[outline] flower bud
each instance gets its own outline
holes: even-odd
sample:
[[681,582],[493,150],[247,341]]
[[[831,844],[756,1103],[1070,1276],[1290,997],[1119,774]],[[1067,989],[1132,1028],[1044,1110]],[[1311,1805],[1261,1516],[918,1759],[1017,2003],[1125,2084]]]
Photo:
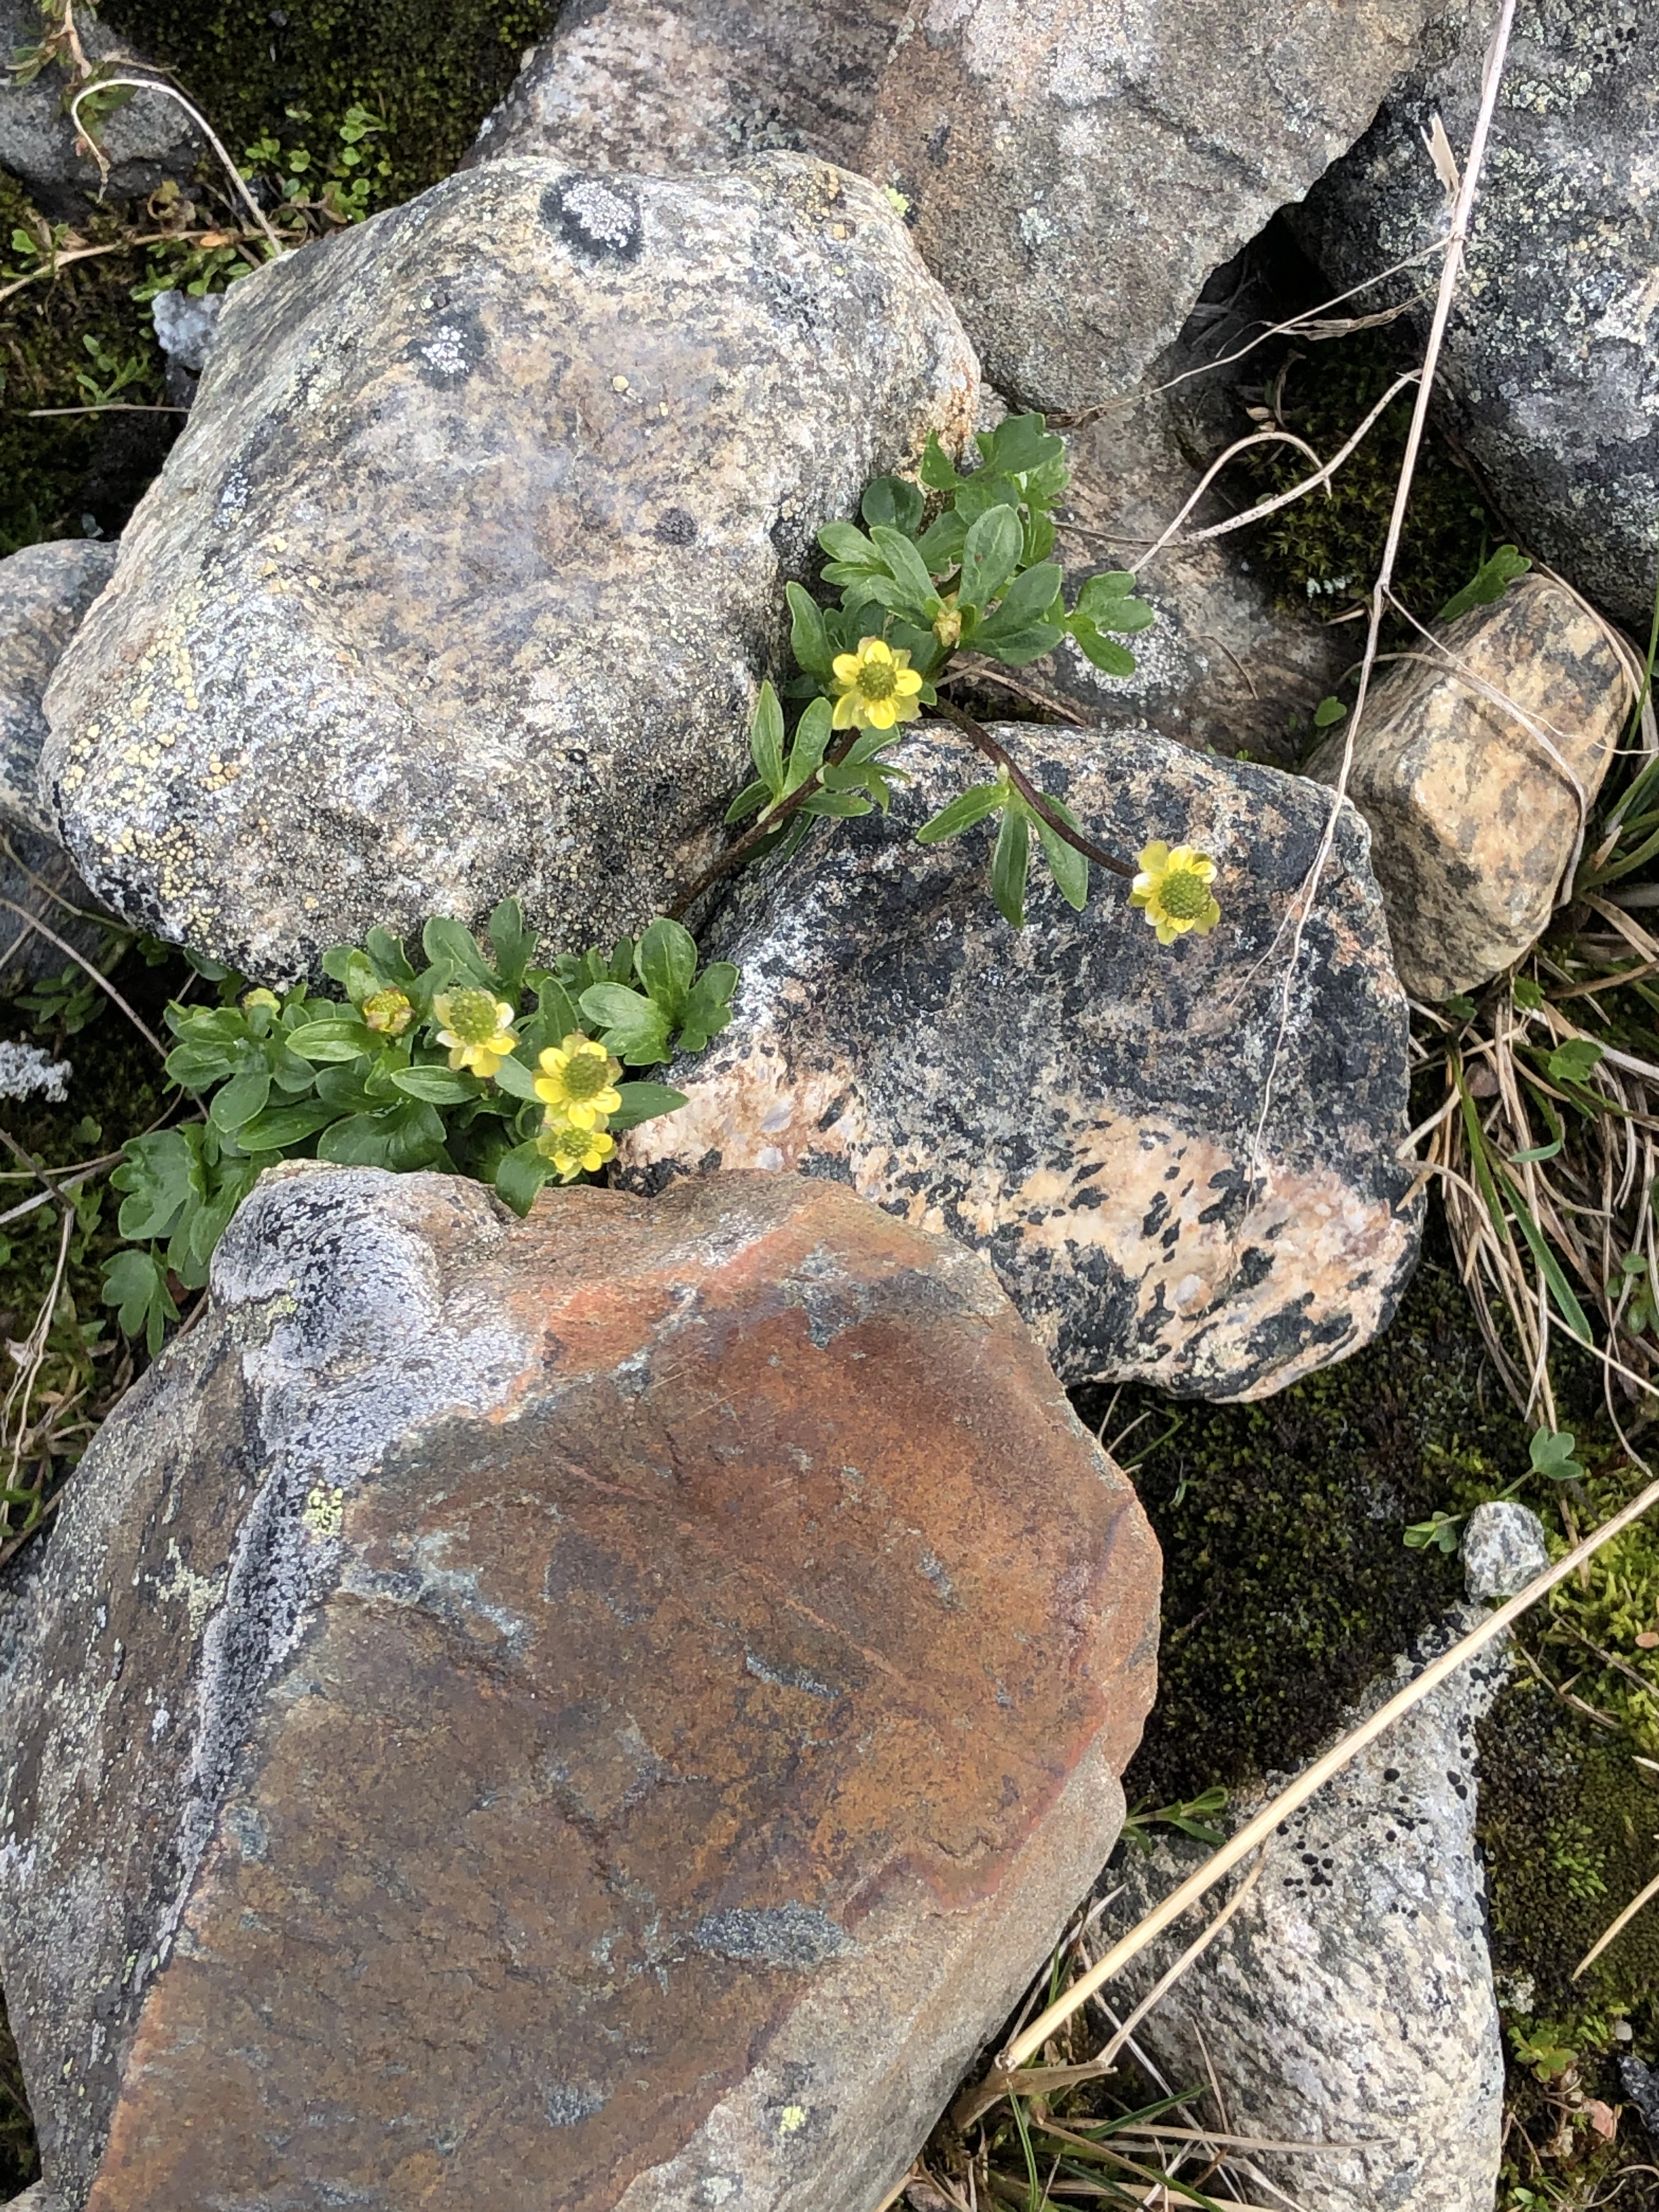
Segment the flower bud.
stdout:
[[363,1021],[371,1030],[394,1038],[404,1034],[414,1018],[414,1006],[405,993],[397,988],[388,987],[374,994],[363,1002],[361,1010]]

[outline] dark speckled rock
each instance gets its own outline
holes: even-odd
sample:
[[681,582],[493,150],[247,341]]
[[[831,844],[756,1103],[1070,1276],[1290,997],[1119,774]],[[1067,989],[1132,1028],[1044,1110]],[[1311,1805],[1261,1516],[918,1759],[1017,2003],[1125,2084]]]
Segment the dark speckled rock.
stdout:
[[984,1251],[1067,1382],[1143,1376],[1179,1395],[1224,1398],[1267,1394],[1369,1341],[1386,1325],[1416,1257],[1420,1214],[1402,1203],[1413,1171],[1395,1156],[1407,1129],[1407,1006],[1393,970],[1364,823],[1346,807],[1291,995],[1278,1076],[1257,1149],[1263,1082],[1279,1036],[1285,962],[1272,948],[1328,819],[1328,795],[1301,778],[1200,756],[1138,728],[1086,732],[1004,725],[1003,740],[1108,843],[1129,854],[1152,837],[1195,842],[1218,859],[1224,920],[1212,934],[1163,949],[1118,881],[1098,878],[1081,916],[1044,886],[1024,933],[1012,933],[990,904],[988,829],[943,847],[917,848],[908,833],[961,785],[971,758],[945,735],[923,732],[896,756],[918,777],[885,823],[873,816],[806,848],[787,872],[745,879],[708,941],[744,972],[736,1024],[684,1073],[690,1105],[623,1140],[624,1170],[642,1188],[705,1167],[792,1169],[844,1180],[893,1212]]
[[477,919],[509,893],[559,942],[580,945],[644,923],[687,878],[744,769],[750,702],[781,642],[784,577],[803,573],[822,523],[852,513],[872,476],[915,465],[933,429],[957,447],[970,428],[979,380],[972,348],[888,200],[871,185],[807,157],[777,153],[714,179],[600,178],[544,159],[494,162],[251,276],[230,294],[187,428],[124,536],[118,567],[47,693],[43,784],[87,881],[129,918],[270,979],[313,967],[322,949],[380,921],[405,930],[434,912]]
[[295,1164],[264,1179],[215,1255],[212,1306],[131,1393],[89,1449],[50,1540],[0,1579],[0,1966],[52,2185],[68,2212],[874,2212],[1099,1870],[1123,1813],[1119,1783],[1155,1686],[1158,1553],[1129,1484],[1087,1433],[983,1261],[819,1182],[738,1176],[684,1183],[653,1204],[592,1188],[552,1192],[520,1223],[476,1182]]
[[[1442,383],[1461,441],[1512,526],[1589,598],[1645,635],[1653,602],[1659,538],[1659,11],[1650,0],[1522,0],[1500,94],[1462,291],[1441,362]],[[1498,0],[1463,0],[1448,32],[1431,33],[1424,64],[1387,102],[1370,131],[1293,216],[1300,236],[1337,286],[1365,281],[1445,234],[1445,201],[1421,136],[1437,111],[1461,159],[1479,103],[1483,61],[1498,12]],[[1417,318],[1425,323],[1438,264],[1429,264]]]

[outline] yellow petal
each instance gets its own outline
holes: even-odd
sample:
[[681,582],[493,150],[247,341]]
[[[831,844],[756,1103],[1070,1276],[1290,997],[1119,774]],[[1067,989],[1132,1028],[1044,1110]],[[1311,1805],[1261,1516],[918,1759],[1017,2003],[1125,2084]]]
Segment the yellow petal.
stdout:
[[919,694],[922,688],[923,679],[918,672],[907,667],[900,670],[896,679],[896,691],[899,696],[912,697]]
[[836,679],[843,684],[849,685],[856,681],[861,664],[858,656],[849,653],[842,653],[836,656],[832,663],[833,672]]
[[1161,872],[1170,866],[1171,857],[1170,847],[1162,841],[1154,841],[1143,848],[1138,856],[1139,867],[1149,875]]
[[843,731],[854,726],[858,720],[860,699],[855,692],[848,690],[836,702],[832,716],[832,729]]
[[885,641],[878,638],[872,637],[861,641],[860,653],[866,661],[890,665],[893,662],[893,653]]
[[867,702],[866,708],[866,718],[870,727],[880,730],[891,729],[898,720],[896,705],[892,698],[887,698]]

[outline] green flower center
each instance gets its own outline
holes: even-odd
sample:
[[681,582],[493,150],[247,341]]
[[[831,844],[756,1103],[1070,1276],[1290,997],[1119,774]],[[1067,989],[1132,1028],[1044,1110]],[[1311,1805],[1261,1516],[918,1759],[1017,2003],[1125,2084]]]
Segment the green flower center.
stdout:
[[1212,895],[1208,884],[1195,872],[1184,869],[1173,872],[1164,878],[1158,894],[1162,904],[1168,915],[1176,920],[1199,921],[1206,912]]
[[588,1100],[607,1087],[609,1073],[608,1060],[592,1054],[580,1053],[572,1056],[562,1071],[562,1085],[568,1097],[576,1101]]
[[496,1001],[491,994],[480,988],[465,988],[448,994],[439,1012],[443,1025],[465,1045],[485,1046],[497,1033]]
[[544,1140],[544,1148],[550,1157],[561,1165],[580,1159],[592,1144],[594,1139],[587,1133],[562,1127],[548,1133]]
[[892,663],[868,660],[861,665],[857,682],[859,690],[866,700],[873,702],[887,699],[894,695],[896,683],[896,671]]

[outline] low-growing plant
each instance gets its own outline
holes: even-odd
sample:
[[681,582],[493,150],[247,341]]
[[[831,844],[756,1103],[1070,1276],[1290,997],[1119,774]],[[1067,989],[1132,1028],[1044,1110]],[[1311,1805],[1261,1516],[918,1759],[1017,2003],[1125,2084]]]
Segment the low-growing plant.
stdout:
[[203,1112],[131,1141],[111,1181],[123,1194],[118,1225],[128,1246],[106,1265],[103,1294],[127,1334],[145,1336],[153,1354],[179,1313],[178,1295],[204,1285],[212,1253],[233,1213],[265,1167],[295,1156],[404,1171],[434,1168],[487,1182],[521,1215],[550,1178],[569,1182],[605,1165],[618,1133],[684,1104],[684,1093],[623,1072],[653,1067],[676,1051],[696,1052],[727,1025],[738,970],[726,962],[702,967],[690,934],[674,920],[654,921],[638,939],[539,963],[536,938],[510,899],[491,914],[486,946],[455,920],[428,921],[416,957],[391,932],[372,928],[362,945],[332,948],[322,965],[343,997],[256,988],[211,961],[191,963],[218,994],[216,1005],[170,1004],[165,1018],[177,1042],[167,1059],[167,1074]]
[[866,490],[859,524],[834,522],[819,532],[823,584],[839,600],[825,605],[798,583],[788,586],[792,651],[799,671],[784,697],[805,702],[791,738],[778,693],[763,685],[750,735],[755,777],[732,804],[726,819],[754,826],[682,899],[682,909],[737,860],[796,851],[815,820],[885,811],[906,772],[887,756],[925,708],[932,708],[991,763],[993,777],[963,792],[917,832],[921,842],[940,842],[995,816],[1000,822],[992,867],[992,896],[1011,926],[1023,927],[1030,861],[1040,851],[1062,896],[1079,910],[1086,903],[1091,864],[1133,879],[1133,899],[1165,945],[1188,932],[1206,935],[1219,918],[1213,862],[1188,845],[1151,841],[1133,865],[1089,838],[1069,806],[1032,784],[1003,744],[939,694],[963,653],[998,668],[1023,669],[1071,640],[1093,665],[1115,677],[1133,674],[1135,658],[1121,640],[1151,627],[1156,617],[1127,569],[1089,576],[1067,605],[1061,567],[1050,557],[1057,536],[1053,506],[1070,479],[1063,441],[1038,414],[1026,414],[978,434],[979,467],[963,475],[932,434],[915,483],[883,476]]

